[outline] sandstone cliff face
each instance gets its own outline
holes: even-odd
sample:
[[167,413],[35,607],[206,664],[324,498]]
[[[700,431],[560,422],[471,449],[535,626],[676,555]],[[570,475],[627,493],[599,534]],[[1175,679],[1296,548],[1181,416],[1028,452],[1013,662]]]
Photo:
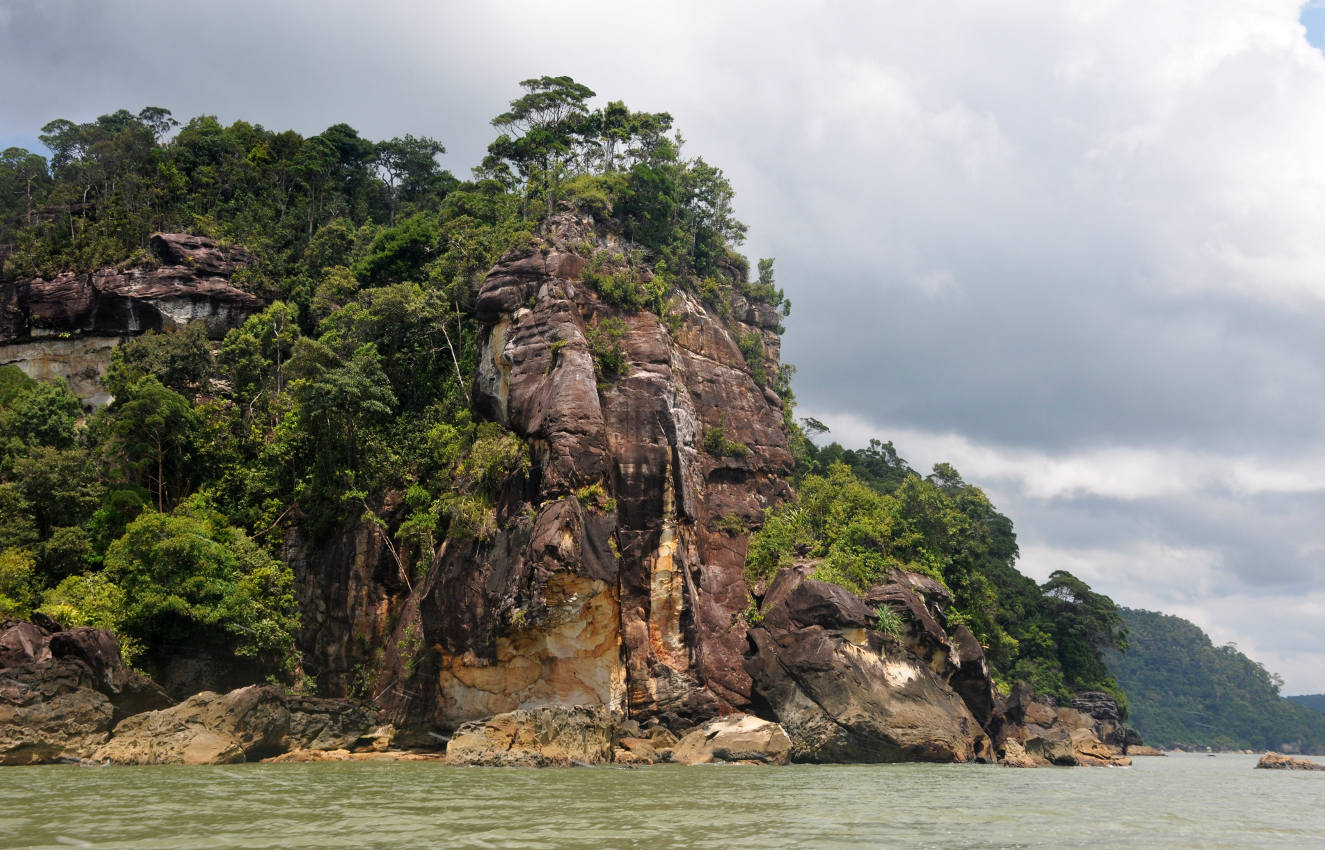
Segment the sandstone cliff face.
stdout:
[[[755,384],[735,335],[759,333],[767,354],[764,369],[776,375],[779,316],[735,298],[731,319],[723,320],[687,294],[674,299],[671,326],[651,312],[624,311],[606,304],[584,279],[586,244],[600,250],[620,247],[569,213],[552,220],[539,244],[511,252],[489,274],[478,295],[478,315],[488,328],[475,387],[475,407],[521,436],[532,447],[533,467],[527,479],[508,482],[498,508],[498,532],[488,541],[449,540],[424,580],[403,589],[381,556],[350,569],[321,553],[302,558],[306,623],[320,610],[335,618],[358,598],[379,610],[348,613],[356,638],[314,642],[320,682],[347,681],[351,669],[374,669],[371,691],[399,727],[447,729],[497,713],[549,703],[603,705],[680,727],[749,706],[751,683],[744,669],[746,587],[742,575],[748,528],[790,493],[785,480],[792,466],[779,398]],[[623,323],[619,344],[626,364],[614,379],[596,374],[591,339],[609,319]],[[703,449],[708,428],[749,450],[720,457]],[[348,550],[371,532],[358,526],[319,549]],[[383,654],[372,658],[370,635],[390,626]]]
[[67,273],[51,279],[29,279],[0,284],[0,363],[14,363],[33,379],[68,379],[75,394],[94,407],[110,401],[99,381],[109,362],[110,352],[122,337],[202,321],[211,337],[217,340],[263,306],[263,300],[228,283],[233,274],[252,258],[241,248],[222,248],[208,238],[184,234],[157,233],[149,241],[158,262],[154,267],[100,270],[89,274]]

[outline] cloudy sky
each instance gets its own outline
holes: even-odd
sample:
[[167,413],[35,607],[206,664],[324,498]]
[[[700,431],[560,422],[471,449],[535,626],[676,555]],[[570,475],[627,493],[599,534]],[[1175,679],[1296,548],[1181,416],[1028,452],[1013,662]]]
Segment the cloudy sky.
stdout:
[[1282,674],[1288,693],[1325,692],[1325,58],[1319,50],[1325,15],[1317,0],[961,0],[957,2],[390,2],[189,2],[154,0],[0,0],[0,144],[35,148],[39,127],[56,116],[85,121],[120,107],[167,106],[181,119],[204,113],[312,134],[343,120],[373,139],[410,133],[443,139],[450,169],[465,176],[493,134],[488,124],[529,76],[564,73],[636,109],[671,111],[690,152],[723,167],[737,189],[738,215],[750,225],[749,254],[772,257],[794,306],[783,354],[799,368],[800,414],[819,417],[849,446],[879,435],[920,468],[948,459],[1016,521],[1028,575],[1067,568],[1123,604],[1181,614]]

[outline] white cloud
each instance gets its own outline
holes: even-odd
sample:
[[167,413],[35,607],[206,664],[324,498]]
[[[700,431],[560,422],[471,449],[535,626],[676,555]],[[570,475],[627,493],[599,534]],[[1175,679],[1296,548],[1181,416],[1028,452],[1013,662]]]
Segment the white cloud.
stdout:
[[848,446],[863,446],[868,439],[882,437],[892,440],[902,455],[923,472],[939,461],[952,463],[970,482],[1010,482],[1026,497],[1044,500],[1100,497],[1122,501],[1137,501],[1212,492],[1242,496],[1325,493],[1325,448],[1310,456],[1232,455],[1165,447],[1112,447],[1051,452],[998,446],[957,433],[935,433],[906,427],[878,425],[850,412],[806,411],[832,428],[829,437]]

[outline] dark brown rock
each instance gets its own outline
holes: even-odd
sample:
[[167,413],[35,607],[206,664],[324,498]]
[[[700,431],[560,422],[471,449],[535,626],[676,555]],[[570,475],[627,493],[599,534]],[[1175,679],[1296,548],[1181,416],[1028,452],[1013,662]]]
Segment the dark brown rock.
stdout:
[[788,568],[777,576],[764,599],[761,622],[749,631],[750,650],[745,663],[762,704],[776,717],[792,740],[792,760],[824,762],[970,761],[988,750],[985,733],[965,705],[921,657],[890,636],[869,628],[872,613],[863,601],[839,587],[804,577],[804,572]]
[[82,628],[52,632],[35,623],[9,620],[0,632],[0,764],[49,762],[63,757],[84,758],[105,740],[114,723],[137,712],[169,706],[173,702],[158,685],[125,665],[114,637],[102,629]]
[[50,279],[21,280],[0,286],[0,344],[53,334],[128,335],[201,321],[213,338],[219,338],[264,305],[260,298],[231,285],[228,279],[252,257],[240,248],[223,248],[205,237],[157,233],[150,243],[160,262],[151,268],[102,269],[90,274],[67,273]]
[[[497,501],[496,529],[477,540],[450,540],[425,576],[406,588],[369,534],[347,529],[325,542],[290,541],[301,593],[314,649],[311,667],[320,684],[342,685],[367,669],[369,689],[399,728],[444,732],[462,723],[531,704],[603,704],[680,729],[750,706],[750,680],[742,665],[747,597],[742,573],[748,534],[721,530],[719,519],[736,518],[745,528],[758,527],[764,510],[791,495],[785,479],[792,463],[780,410],[753,381],[735,337],[752,332],[764,335],[767,372],[776,375],[778,347],[774,321],[756,308],[724,321],[686,294],[677,294],[670,326],[653,313],[624,311],[603,302],[583,279],[585,243],[602,250],[622,248],[616,236],[595,232],[589,221],[567,213],[554,218],[536,243],[510,252],[490,272],[478,293],[476,313],[488,326],[474,388],[475,406],[527,441],[534,463],[527,477],[507,482]],[[620,343],[626,365],[614,379],[596,374],[590,343],[595,329],[610,321],[622,323]],[[702,448],[705,430],[721,427],[727,441],[748,447],[743,456],[714,457]],[[377,660],[360,653],[356,646],[385,646]],[[575,494],[596,486],[605,497],[582,500]]]

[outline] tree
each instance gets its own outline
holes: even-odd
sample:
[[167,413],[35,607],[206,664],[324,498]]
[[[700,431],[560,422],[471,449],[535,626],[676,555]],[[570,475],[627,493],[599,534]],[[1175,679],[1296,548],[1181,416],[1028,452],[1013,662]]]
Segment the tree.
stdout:
[[523,81],[519,84],[528,93],[510,102],[510,110],[493,119],[491,124],[503,132],[489,146],[484,166],[491,174],[508,176],[518,187],[523,185],[526,201],[542,193],[546,203],[546,214],[550,216],[554,211],[560,185],[579,153],[578,143],[593,130],[586,101],[596,93],[568,76],[544,76]]
[[429,193],[440,192],[449,174],[441,169],[435,158],[447,150],[441,142],[425,137],[418,138],[408,134],[377,144],[375,163],[386,187],[390,213],[388,223],[394,225],[400,202],[416,200]]
[[45,158],[18,147],[9,147],[0,154],[0,223],[16,227],[19,223],[33,225],[38,205],[45,199],[51,185],[51,179]]
[[209,647],[227,650],[241,656],[265,656],[286,670],[293,661],[293,636],[298,624],[291,571],[260,548],[241,530],[228,526],[222,516],[197,497],[168,514],[149,510],[129,525],[124,535],[107,550],[105,577],[122,591],[122,606],[115,616],[117,628],[148,649],[153,660],[162,661],[175,646]]
[[197,471],[191,467],[190,459],[198,438],[199,419],[188,400],[166,387],[154,376],[149,375],[136,380],[105,411],[103,423],[108,437],[105,450],[132,483],[139,485],[152,494],[158,511],[165,510],[183,497]]

